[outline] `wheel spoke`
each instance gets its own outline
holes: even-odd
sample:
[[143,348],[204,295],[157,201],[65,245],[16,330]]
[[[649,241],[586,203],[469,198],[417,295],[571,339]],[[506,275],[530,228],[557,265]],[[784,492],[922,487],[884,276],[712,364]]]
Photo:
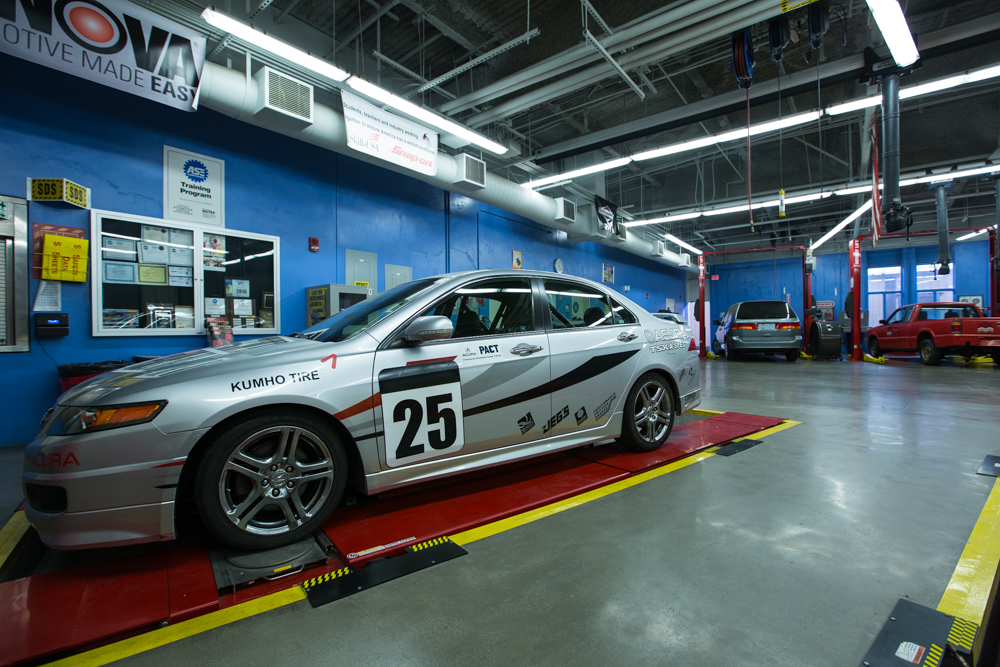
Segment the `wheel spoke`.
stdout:
[[270,462],[280,464],[286,461],[293,461],[297,448],[299,437],[302,431],[298,428],[284,427],[281,431],[280,441]]
[[[263,508],[265,506],[269,504],[269,499],[265,496],[259,495],[255,502],[250,509],[241,516],[237,513],[238,520],[237,525],[241,528],[245,529],[250,522]],[[248,503],[241,504],[241,507]]]
[[303,479],[307,481],[317,476],[332,476],[333,472],[333,464],[329,459],[325,459],[316,463],[304,464],[299,463],[295,465],[300,474],[296,479]]
[[302,522],[295,514],[288,498],[284,497],[274,499],[275,502],[282,511],[284,515],[289,528],[292,529],[302,524]]
[[233,469],[241,468],[244,470],[255,473],[261,473],[267,467],[268,462],[263,460],[257,459],[246,454],[238,450],[233,453],[227,466],[233,466]]
[[659,420],[665,422],[669,422],[671,417],[670,413],[665,411],[661,410],[657,413]]
[[302,503],[300,495],[300,489],[293,489],[289,495],[289,499],[294,507],[295,511],[302,521],[306,520],[312,516],[311,513],[306,510]]
[[235,456],[233,458],[238,460],[231,460],[226,463],[224,467],[224,472],[232,472],[249,478],[255,481],[258,487],[266,476],[259,470],[247,468],[244,463]]
[[657,387],[654,395],[650,402],[654,405],[658,405],[662,399],[664,394],[664,389],[661,387]]

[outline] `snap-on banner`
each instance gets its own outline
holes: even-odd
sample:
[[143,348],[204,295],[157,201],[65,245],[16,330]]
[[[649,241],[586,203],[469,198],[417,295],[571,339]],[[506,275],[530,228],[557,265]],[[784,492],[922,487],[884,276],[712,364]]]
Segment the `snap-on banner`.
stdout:
[[361,98],[343,90],[341,94],[349,147],[361,152],[427,175],[436,175],[438,134],[418,124],[385,111]]
[[206,37],[125,0],[55,0],[0,0],[0,51],[11,55],[187,111],[197,110],[198,90],[206,54]]

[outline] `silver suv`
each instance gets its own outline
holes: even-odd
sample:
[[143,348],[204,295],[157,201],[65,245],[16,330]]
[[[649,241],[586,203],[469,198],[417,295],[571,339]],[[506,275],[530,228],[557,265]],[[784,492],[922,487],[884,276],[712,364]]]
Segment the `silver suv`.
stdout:
[[793,362],[798,359],[802,343],[802,328],[794,310],[785,301],[746,301],[733,304],[720,318],[712,322],[718,327],[712,346],[716,354],[725,353],[727,360],[739,359],[744,352],[759,352],[771,354],[784,354],[788,361]]

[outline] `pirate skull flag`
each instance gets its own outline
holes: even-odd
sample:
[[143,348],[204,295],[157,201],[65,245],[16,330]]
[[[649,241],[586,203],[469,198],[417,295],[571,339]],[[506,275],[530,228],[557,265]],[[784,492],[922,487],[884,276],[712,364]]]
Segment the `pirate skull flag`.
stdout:
[[613,235],[618,235],[619,218],[617,215],[617,210],[618,206],[595,194],[595,206],[597,213],[597,217],[598,227]]

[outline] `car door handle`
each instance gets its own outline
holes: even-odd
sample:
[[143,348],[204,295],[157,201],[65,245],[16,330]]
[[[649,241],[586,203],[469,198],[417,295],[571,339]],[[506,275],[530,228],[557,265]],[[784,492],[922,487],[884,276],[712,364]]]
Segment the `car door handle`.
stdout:
[[527,356],[543,349],[541,346],[525,344],[521,344],[511,349],[511,353],[520,356]]
[[622,342],[629,342],[639,337],[633,333],[622,333],[617,336],[618,340]]

